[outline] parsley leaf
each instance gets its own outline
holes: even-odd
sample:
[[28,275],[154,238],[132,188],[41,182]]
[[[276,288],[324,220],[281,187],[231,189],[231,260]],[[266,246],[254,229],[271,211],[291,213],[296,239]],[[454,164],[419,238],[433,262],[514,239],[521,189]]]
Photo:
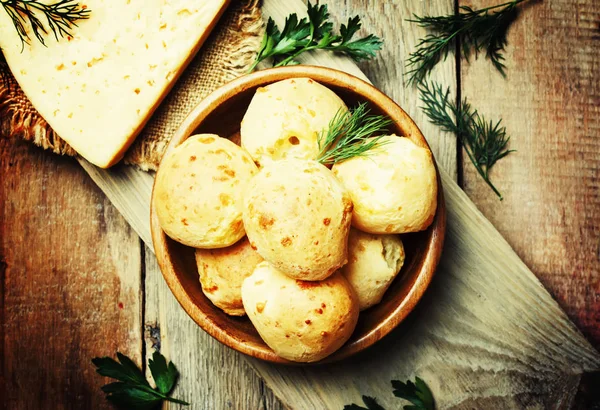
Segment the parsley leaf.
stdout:
[[308,18],[298,19],[297,14],[293,13],[286,18],[283,30],[280,31],[275,22],[270,17],[267,23],[265,33],[255,62],[248,71],[253,71],[258,63],[272,57],[274,67],[297,64],[296,57],[307,51],[319,49],[343,53],[358,61],[369,59],[376,55],[376,51],[380,50],[383,42],[380,38],[372,34],[365,37],[352,41],[353,37],[361,27],[360,18],[356,16],[349,19],[347,24],[342,24],[339,35],[333,33],[333,24],[329,19],[329,14],[327,5],[312,4],[309,0],[307,10]]
[[[417,376],[414,383],[409,380],[405,383],[397,380],[392,380],[393,394],[397,397],[408,401],[412,404],[403,406],[403,410],[435,410],[435,405],[432,393],[423,380],[418,377]],[[366,408],[353,403],[349,405],[344,406],[344,410],[385,410],[382,406],[378,404],[375,398],[367,396],[361,396]]]
[[352,404],[344,406],[344,410],[384,410],[384,408],[378,404],[375,398],[367,396],[362,396],[363,403],[367,406],[366,407],[362,407],[358,405],[354,404]]
[[174,387],[178,376],[178,372],[173,363],[171,362],[167,365],[166,359],[158,351],[154,351],[152,358],[149,361],[149,368],[159,391],[164,394],[169,394]]
[[434,410],[434,401],[433,396],[430,390],[423,380],[416,376],[414,383],[408,380],[404,383],[397,380],[392,380],[392,386],[394,389],[393,394],[397,397],[404,399],[412,403],[414,406],[404,406],[404,410]]
[[147,410],[156,408],[163,400],[186,405],[190,404],[167,396],[173,389],[179,374],[173,363],[168,361],[156,350],[149,362],[149,367],[156,384],[158,388],[152,388],[141,371],[129,357],[117,352],[118,362],[109,357],[93,358],[92,363],[96,366],[96,370],[100,375],[119,380],[103,386],[102,391],[106,394],[106,398],[119,408],[137,410]]

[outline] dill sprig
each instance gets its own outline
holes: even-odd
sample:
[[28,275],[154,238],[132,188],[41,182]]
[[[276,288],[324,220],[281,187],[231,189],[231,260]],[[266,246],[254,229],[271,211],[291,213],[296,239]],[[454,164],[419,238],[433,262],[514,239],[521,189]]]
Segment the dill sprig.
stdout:
[[365,156],[370,151],[387,143],[380,140],[384,135],[370,137],[376,134],[386,131],[388,126],[393,122],[388,118],[381,115],[371,115],[366,103],[361,103],[355,108],[348,111],[343,110],[339,110],[329,124],[328,128],[320,133],[318,138],[319,154],[317,160],[325,165],[329,165],[342,162],[351,158],[358,156]]
[[497,161],[514,151],[507,148],[510,138],[506,133],[505,127],[500,125],[502,120],[495,122],[485,120],[468,102],[466,98],[457,103],[451,101],[449,88],[444,91],[440,84],[434,83],[422,82],[419,87],[421,101],[426,105],[422,108],[432,123],[439,126],[442,130],[456,134],[471,161],[480,175],[502,201],[502,196],[490,180],[489,172]]
[[291,14],[286,18],[283,30],[281,32],[273,20],[269,18],[266,26],[266,30],[256,60],[249,71],[253,71],[257,64],[266,59],[272,58],[274,67],[297,64],[296,58],[301,54],[308,51],[319,49],[332,51],[348,55],[356,61],[366,60],[375,56],[376,51],[380,50],[383,41],[378,37],[372,34],[356,40],[351,40],[361,27],[360,17],[356,16],[348,19],[347,24],[341,24],[339,35],[333,34],[333,23],[328,20],[330,16],[327,5],[312,4],[309,0],[307,10],[308,18],[299,19],[296,13]]
[[[27,30],[27,26],[30,26],[35,37],[45,46],[44,36],[49,34],[49,30],[53,33],[56,40],[60,37],[71,37],[70,30],[73,26],[77,26],[76,21],[82,19],[88,19],[91,11],[85,6],[80,6],[78,2],[74,0],[61,0],[52,4],[46,4],[42,3],[37,0],[0,0],[0,2],[7,14],[11,17],[12,21],[24,47],[25,44],[30,44],[31,38]],[[41,20],[45,18],[45,23]]]
[[423,80],[439,61],[446,58],[449,52],[457,49],[456,45],[461,44],[459,50],[468,62],[470,54],[475,53],[476,57],[484,49],[486,56],[501,74],[505,76],[504,58],[502,54],[507,44],[507,32],[510,25],[516,18],[518,13],[517,5],[526,0],[516,0],[481,9],[475,10],[468,6],[460,6],[460,13],[443,16],[429,16],[421,17],[414,14],[414,19],[409,20],[429,30],[429,34],[418,43],[416,51],[410,54],[407,60],[409,83],[417,83]]

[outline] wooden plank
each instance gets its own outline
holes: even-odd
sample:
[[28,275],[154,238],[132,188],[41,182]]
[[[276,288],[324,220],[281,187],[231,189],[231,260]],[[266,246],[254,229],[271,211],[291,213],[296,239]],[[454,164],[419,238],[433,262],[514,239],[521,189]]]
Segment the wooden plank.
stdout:
[[[578,332],[532,274],[497,232],[453,181],[453,177],[442,171],[449,212],[449,237],[441,267],[430,290],[411,319],[371,351],[339,365],[312,367],[281,367],[253,361],[253,366],[285,404],[295,408],[340,408],[343,404],[358,400],[361,393],[377,396],[386,404],[396,405],[388,387],[389,378],[404,378],[418,374],[430,382],[441,408],[454,407],[513,408],[519,406],[541,407],[570,402],[583,371],[600,368],[600,357]],[[140,180],[145,186],[122,188],[117,184],[107,185],[108,181],[121,177],[123,171],[132,175],[137,171],[121,170],[101,172],[104,179],[98,179],[110,198],[116,200],[130,220],[148,213],[148,204],[139,193],[149,191],[149,180]],[[305,62],[336,67],[360,75],[355,65],[346,59],[321,54],[306,57]],[[280,3],[275,0],[267,0],[263,7],[280,21],[291,11],[304,9],[300,1]],[[148,234],[148,227],[140,225],[143,236]],[[137,195],[126,194],[123,189],[132,189]]]
[[[253,371],[241,354],[219,343],[198,327],[179,305],[163,279],[155,257],[151,250],[146,247],[145,316],[145,340],[147,358],[157,348],[177,366],[181,376],[173,395],[191,403],[193,409],[253,409],[274,410],[283,409],[281,404]],[[168,408],[188,408],[169,403]]]
[[[512,137],[511,147],[518,151],[498,163],[491,176],[506,198],[501,203],[475,173],[470,163],[464,163],[464,188],[473,201],[500,231],[596,348],[600,348],[600,83],[600,57],[598,24],[600,13],[597,0],[549,0],[524,7],[520,17],[509,33],[509,46],[506,56],[508,78],[504,79],[484,60],[462,65],[462,94],[470,99],[476,107],[491,118],[502,118]],[[485,7],[495,2],[487,0],[460,2]]]
[[56,157],[26,143],[1,137],[0,142],[0,284],[1,292],[0,321],[1,345],[0,395],[4,409],[111,409],[99,387],[106,381],[96,374],[90,360],[95,356],[114,355],[118,349],[140,363],[141,357],[140,240],[107,199],[72,159]]
[[134,167],[119,165],[108,170],[98,168],[81,157],[77,157],[78,162],[89,175],[95,183],[99,186],[119,212],[123,215],[134,230],[138,234],[145,244],[151,247],[152,245],[149,222],[150,216],[150,201],[154,177],[152,173],[144,172]]

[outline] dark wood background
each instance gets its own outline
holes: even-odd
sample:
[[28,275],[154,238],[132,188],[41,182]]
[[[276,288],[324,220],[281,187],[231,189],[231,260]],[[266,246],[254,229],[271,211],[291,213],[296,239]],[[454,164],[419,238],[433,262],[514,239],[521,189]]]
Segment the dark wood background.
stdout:
[[[4,409],[109,409],[99,389],[104,380],[96,375],[89,359],[96,356],[113,355],[118,350],[140,362],[154,344],[179,343],[186,333],[173,333],[167,338],[157,338],[158,305],[178,310],[178,305],[167,292],[147,248],[74,160],[55,156],[19,141],[0,138],[0,395]],[[496,226],[595,347],[600,348],[600,12],[597,0],[548,0],[528,3],[510,32],[507,54],[508,78],[502,78],[484,59],[469,63],[449,61],[458,74],[448,80],[452,89],[465,96],[489,118],[502,118],[512,138],[510,147],[517,150],[494,168],[493,179],[506,198],[501,203],[478,176],[456,147],[452,136],[443,135],[433,144],[439,161],[457,180],[476,204]],[[392,2],[361,0],[328,0],[329,8],[339,21],[357,13],[363,17],[365,32],[375,32],[386,39],[386,46],[377,59],[360,66],[377,86],[397,101],[424,127],[429,127],[419,110],[416,93],[404,87],[404,60],[418,36],[405,20],[411,13],[434,14],[455,10],[454,0]],[[204,369],[194,382],[198,408],[281,408],[280,403],[237,355],[218,369]],[[459,1],[474,6],[493,5],[489,0]],[[583,385],[581,397],[592,396],[593,384]],[[590,375],[587,380],[598,385],[598,376]]]

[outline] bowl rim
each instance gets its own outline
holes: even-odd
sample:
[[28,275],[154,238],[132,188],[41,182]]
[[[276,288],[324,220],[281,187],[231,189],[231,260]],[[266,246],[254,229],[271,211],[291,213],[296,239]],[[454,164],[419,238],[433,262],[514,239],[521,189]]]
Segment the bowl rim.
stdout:
[[[168,238],[159,225],[154,202],[154,182],[152,191],[150,221],[152,238],[155,252],[161,272],[171,291],[185,311],[204,331],[223,344],[247,355],[271,362],[298,365],[330,363],[347,358],[371,346],[388,334],[404,320],[420,300],[432,280],[441,256],[446,230],[446,211],[442,184],[437,164],[434,160],[438,187],[437,210],[431,225],[433,229],[425,250],[422,266],[404,299],[364,336],[350,345],[346,344],[331,355],[318,362],[312,363],[295,363],[279,357],[269,348],[258,348],[234,337],[216,324],[209,315],[197,306],[178,279],[173,263],[166,251]],[[166,155],[190,136],[211,113],[218,106],[246,89],[265,85],[285,79],[308,77],[326,86],[335,85],[346,89],[375,105],[388,114],[405,135],[417,144],[430,149],[429,145],[415,123],[402,108],[381,91],[362,79],[347,73],[331,68],[304,65],[266,69],[242,76],[218,88],[201,101],[188,115],[175,132],[164,153]]]

